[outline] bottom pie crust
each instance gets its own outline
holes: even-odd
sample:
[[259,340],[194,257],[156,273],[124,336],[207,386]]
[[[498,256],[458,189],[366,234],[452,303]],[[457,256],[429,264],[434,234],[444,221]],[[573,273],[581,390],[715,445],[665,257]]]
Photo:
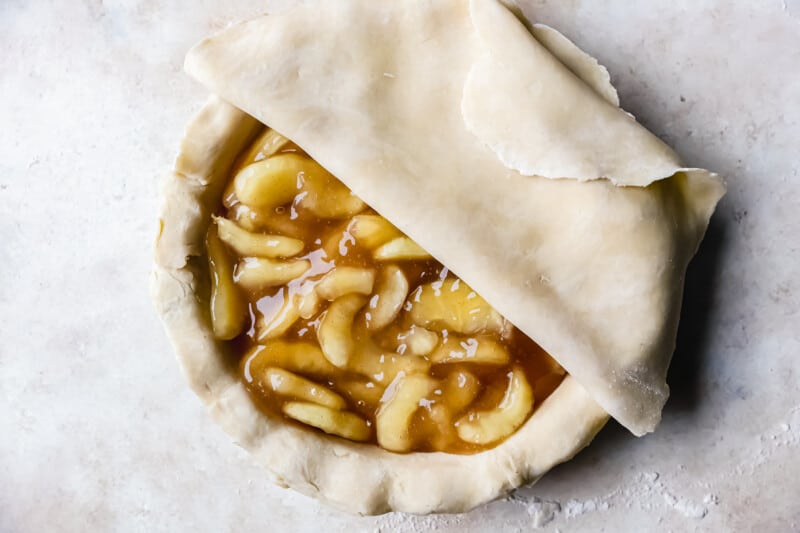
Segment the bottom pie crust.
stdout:
[[271,473],[275,482],[353,513],[370,514],[398,511],[415,513],[462,512],[499,497],[524,484],[533,482],[554,466],[569,459],[587,445],[608,420],[608,415],[570,375],[538,408],[519,430],[493,449],[470,455],[435,453],[394,454],[371,444],[360,444],[314,432],[265,415],[252,402],[223,343],[216,341],[211,330],[208,308],[208,275],[203,241],[214,209],[218,206],[230,165],[260,127],[254,118],[213,96],[188,126],[174,170],[166,179],[151,287],[154,300],[190,385],[210,410],[215,420]]

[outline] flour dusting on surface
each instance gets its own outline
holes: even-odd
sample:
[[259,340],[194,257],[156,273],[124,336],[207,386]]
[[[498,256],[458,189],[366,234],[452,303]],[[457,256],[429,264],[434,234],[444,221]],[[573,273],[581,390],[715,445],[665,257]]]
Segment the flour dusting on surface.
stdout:
[[573,500],[568,501],[564,506],[564,515],[568,518],[570,518],[590,512],[603,511],[609,510],[610,506],[608,499],[598,499],[596,498],[583,501]]
[[532,519],[531,524],[533,527],[538,528],[542,527],[550,523],[561,510],[561,506],[558,502],[548,501],[543,501],[535,497],[534,497],[527,507],[527,512]]
[[557,519],[561,522],[579,517],[586,514],[607,512],[617,505],[624,508],[649,511],[653,509],[653,503],[660,496],[666,507],[687,518],[701,520],[709,513],[708,505],[716,505],[719,501],[716,495],[708,494],[699,502],[679,493],[673,488],[668,487],[659,472],[642,472],[635,481],[624,487],[620,487],[604,495],[584,500],[571,499],[563,503],[554,501],[546,501],[533,497],[530,501],[513,495],[507,500],[525,506],[528,514],[533,517],[532,525],[538,528],[549,524]]
[[409,531],[415,533],[420,533],[432,531],[443,530],[451,531],[457,529],[463,522],[462,517],[465,515],[429,515],[425,516],[411,515],[396,512],[392,512],[381,516],[377,518],[377,524],[373,531],[376,533],[390,533],[398,531]]
[[783,448],[795,448],[800,447],[800,432],[795,428],[800,427],[800,405],[792,408],[787,415],[787,420],[775,424],[768,430],[758,437],[758,447],[751,456],[752,460],[745,460],[736,467],[735,471],[737,475],[751,474],[757,469],[769,461],[775,452]]
[[[512,494],[507,500],[523,506],[532,518],[533,527],[539,528],[549,524],[554,526],[565,525],[566,521],[588,514],[608,511],[615,507],[649,512],[658,509],[668,509],[687,519],[699,521],[705,518],[722,500],[714,490],[712,480],[699,480],[689,486],[676,484],[674,476],[650,471],[640,473],[634,481],[618,487],[606,494],[583,500],[571,499],[564,502],[542,500],[536,497],[526,498]],[[784,417],[755,438],[756,444],[750,452],[745,455],[746,459],[732,468],[730,473],[721,477],[751,475],[763,465],[774,459],[773,455],[780,450],[800,447],[800,433],[796,428],[800,427],[800,406],[796,406]],[[676,474],[686,471],[688,466],[681,464],[675,466]],[[699,489],[704,490],[703,496],[699,499],[690,496]]]

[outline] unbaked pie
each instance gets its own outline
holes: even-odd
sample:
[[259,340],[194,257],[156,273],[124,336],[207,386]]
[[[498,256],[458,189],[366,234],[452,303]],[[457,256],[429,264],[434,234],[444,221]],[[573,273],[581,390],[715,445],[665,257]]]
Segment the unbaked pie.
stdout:
[[356,513],[463,511],[531,481],[588,444],[610,415],[638,436],[655,428],[668,393],[664,379],[674,345],[684,274],[724,188],[718,177],[704,170],[683,168],[673,152],[621,110],[605,69],[556,31],[537,24],[528,29],[498,0],[391,1],[348,0],[304,5],[229,28],[192,49],[186,69],[215,94],[188,128],[173,175],[167,180],[153,281],[154,297],[193,388],[224,427],[268,468],[278,482]]

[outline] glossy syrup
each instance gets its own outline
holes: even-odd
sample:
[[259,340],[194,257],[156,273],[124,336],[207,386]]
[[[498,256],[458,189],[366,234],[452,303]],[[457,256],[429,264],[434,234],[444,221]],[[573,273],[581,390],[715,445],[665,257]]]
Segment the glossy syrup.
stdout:
[[[306,211],[295,209],[294,203],[265,212],[257,212],[255,225],[263,232],[301,238],[307,245],[299,257],[311,260],[312,269],[303,276],[302,283],[314,282],[336,266],[351,266],[378,269],[384,264],[373,259],[371,250],[359,246],[347,231],[348,219],[321,219]],[[454,413],[451,423],[467,411],[493,408],[500,402],[507,384],[509,372],[515,367],[522,368],[534,392],[535,401],[531,414],[561,382],[565,374],[562,368],[532,340],[513,326],[505,337],[493,335],[510,353],[510,363],[499,367],[469,363],[438,364],[431,367],[430,376],[443,380],[451,373],[466,369],[480,380],[481,388],[476,400],[460,413]],[[244,334],[229,343],[242,371],[242,378],[256,404],[268,415],[282,417],[281,406],[287,400],[261,388],[248,374],[246,355],[258,343],[256,323],[259,316],[271,316],[302,282],[294,281],[284,286],[246,293],[250,308],[251,324]],[[443,428],[432,419],[430,408],[442,399],[440,390],[430,397],[411,419],[410,432],[415,437],[412,451],[425,452],[474,453],[497,446],[498,442],[483,446],[465,442],[451,436],[443,441],[441,433],[452,433],[452,427]],[[374,427],[375,416],[382,405],[380,400],[373,402],[360,400],[347,393],[347,383],[354,381],[365,382],[365,376],[337,368],[323,381],[317,378],[317,382],[328,386],[345,398],[348,409],[363,416]],[[402,260],[394,263],[401,268],[409,282],[409,296],[419,285],[456,277],[437,260]],[[409,309],[413,302],[408,301],[393,324],[374,334],[371,339],[392,354],[397,346],[397,332],[410,327]],[[305,320],[300,318],[282,337],[287,340],[300,340],[315,343],[320,316],[328,306],[325,302],[315,317]],[[237,171],[249,164],[264,157],[256,139],[255,144],[242,152],[229,177],[231,183]],[[225,203],[218,214],[236,220],[240,208],[230,185],[224,195]],[[288,143],[277,152],[303,153],[294,143]],[[368,208],[360,214],[378,214]],[[440,336],[447,335],[448,331],[436,331]],[[377,443],[373,430],[371,442]]]

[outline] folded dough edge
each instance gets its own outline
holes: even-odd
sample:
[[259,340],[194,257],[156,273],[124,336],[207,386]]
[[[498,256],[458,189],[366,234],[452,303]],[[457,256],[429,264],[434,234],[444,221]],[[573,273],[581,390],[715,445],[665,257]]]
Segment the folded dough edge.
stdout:
[[724,188],[718,177],[704,170],[683,169],[674,153],[610,100],[589,86],[603,87],[602,77],[585,54],[566,54],[570,43],[551,53],[497,0],[423,2],[345,0],[299,6],[283,14],[262,17],[226,30],[196,46],[187,57],[186,70],[216,94],[297,142],[363,199],[438,258],[560,362],[610,414],[638,436],[654,429],[669,392],[664,379],[674,346],[686,265],[696,250]]

